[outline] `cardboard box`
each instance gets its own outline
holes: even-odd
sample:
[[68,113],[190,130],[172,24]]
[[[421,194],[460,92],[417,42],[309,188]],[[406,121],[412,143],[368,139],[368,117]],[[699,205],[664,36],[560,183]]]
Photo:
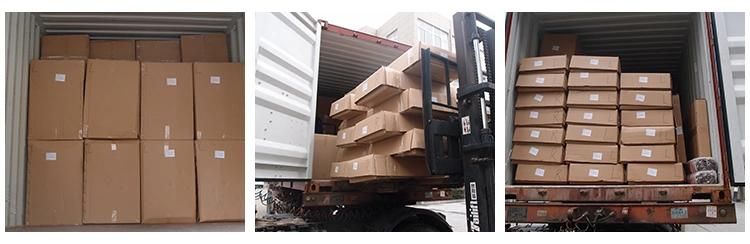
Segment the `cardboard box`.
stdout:
[[425,138],[423,129],[411,129],[401,135],[393,137],[373,143],[371,149],[372,153],[377,154],[389,155],[395,157],[420,156],[425,156]]
[[85,61],[81,60],[33,60],[30,67],[29,82],[28,115],[28,139],[33,140],[49,140],[82,139],[83,117],[83,97]]
[[198,193],[198,213],[200,222],[229,221],[240,221],[244,220],[244,197],[245,161],[244,142],[224,140],[220,141],[205,140],[195,141],[196,155],[197,189]]
[[136,46],[136,57],[138,61],[145,62],[181,62],[180,40],[137,40],[135,44]]
[[196,223],[196,182],[194,144],[192,140],[175,140],[173,141],[141,141],[141,200],[142,222],[146,224],[167,223]]
[[584,164],[572,163],[569,165],[568,182],[572,183],[593,184],[608,184],[623,183],[625,182],[624,167],[623,165],[615,164]]
[[666,144],[675,144],[675,132],[674,127],[655,126],[653,127],[635,127],[621,126],[621,132],[620,143],[626,145],[636,145],[641,144],[645,145]]
[[41,59],[87,59],[89,56],[89,35],[46,35],[41,37]]
[[89,58],[94,59],[101,59],[124,60],[136,60],[135,40],[90,40],[90,47]]
[[671,90],[671,77],[669,73],[622,73],[620,81],[621,85],[621,89],[635,89],[648,90],[652,89],[659,90]]
[[244,82],[245,84],[244,64],[240,63],[194,63],[193,69],[194,75],[195,122],[196,134],[196,139],[201,140],[240,140],[244,139],[244,111]]
[[[406,89],[397,96],[387,100],[367,110],[367,117],[382,111],[387,111],[397,113],[413,115],[418,116],[422,116],[423,112],[422,90],[411,88]],[[432,105],[433,116],[438,117],[445,117],[456,114],[457,110],[438,105]],[[438,94],[432,93],[431,101],[442,104],[447,104],[447,94],[444,93]],[[454,102],[451,106],[457,106]]]
[[[454,53],[444,49],[424,44],[425,43],[418,43],[393,61],[387,67],[417,77],[421,77],[421,49],[428,48],[430,52],[437,55],[448,59],[455,62],[456,61],[456,57]],[[431,58],[430,70],[432,80],[442,83],[446,83],[445,68],[444,62],[435,58]],[[456,65],[449,67],[449,80],[452,81],[458,79],[458,74]],[[419,79],[420,83],[421,85],[421,79]]]
[[580,143],[568,143],[565,148],[565,162],[593,163],[618,164],[618,145],[612,144],[602,144]]
[[336,142],[338,137],[333,135],[318,134],[314,134],[314,150],[312,168],[312,179],[327,179],[331,178],[330,173],[331,164],[336,161],[337,151]]
[[338,100],[332,103],[330,111],[330,116],[335,119],[344,120],[364,114],[367,112],[367,108],[363,106],[356,105],[354,101],[355,95],[351,93],[348,93]]
[[83,224],[92,224],[141,223],[140,151],[139,140],[85,140],[83,204]]
[[511,160],[516,161],[536,162],[555,163],[563,163],[563,145],[543,144],[514,144],[511,153]]
[[568,165],[560,164],[516,164],[515,183],[519,184],[528,183],[566,183],[568,178]]
[[565,92],[522,92],[517,94],[515,106],[517,108],[547,107],[548,108],[561,108],[565,107],[566,96]]
[[82,140],[68,141],[37,141],[29,140],[28,147],[26,189],[25,226],[75,225],[82,225],[83,173],[83,144]]
[[565,120],[565,113],[564,109],[560,108],[533,108],[529,109],[516,109],[514,120],[514,125],[519,126],[531,126],[552,127],[561,128]]
[[422,118],[418,116],[408,116],[386,111],[382,111],[366,118],[358,123],[354,128],[355,141],[358,143],[372,143],[390,137],[400,135],[409,130],[416,128],[423,128]]
[[539,52],[539,56],[564,55],[575,55],[577,46],[577,36],[573,34],[557,34],[545,33],[543,36]]
[[670,110],[625,110],[621,111],[621,124],[624,126],[674,126],[674,117],[673,110],[669,109]]
[[[386,101],[391,98],[400,94],[406,89],[410,88],[421,89],[421,80],[416,77],[408,75],[397,70],[386,67],[381,67],[358,85],[350,92],[355,94],[355,104],[371,108]],[[439,83],[433,83],[433,87],[434,92],[440,92],[444,95],[447,88]]]
[[[365,156],[365,155],[372,154],[372,150],[371,144],[362,144],[350,147],[338,148],[336,154],[335,162],[341,162],[346,161]],[[330,171],[330,166],[329,169]]]
[[570,60],[570,69],[581,70],[604,71],[620,71],[619,57],[603,56],[587,56],[573,55]]
[[135,61],[107,60],[99,60],[93,59],[88,61],[86,75],[85,93],[83,119],[83,137],[89,139],[137,139],[139,135],[140,98],[140,71],[139,62]]
[[563,128],[545,128],[523,127],[516,127],[513,136],[513,142],[541,143],[559,144],[563,144],[563,142],[565,131]]
[[563,73],[568,69],[568,65],[569,61],[568,56],[564,55],[557,55],[555,56],[529,57],[521,60],[519,66],[519,72],[549,71],[557,73]]
[[562,73],[522,73],[518,75],[516,82],[516,90],[519,92],[530,92],[553,91],[565,91],[567,86],[567,77],[564,72]]
[[356,142],[355,140],[357,135],[356,130],[356,126],[353,126],[348,128],[340,129],[337,134],[336,146],[341,148],[350,147],[361,145],[361,144]]
[[371,154],[366,156],[346,161],[333,163],[330,174],[334,178],[352,178],[372,176],[390,177],[395,176],[399,177],[414,176],[426,176],[430,174],[425,161],[423,157],[414,157],[396,158],[385,155],[377,154]]
[[621,90],[619,100],[620,108],[625,110],[628,109],[672,109],[672,104],[671,91],[665,90]]
[[646,163],[668,162],[673,163],[676,161],[675,154],[675,150],[674,145],[671,144],[667,145],[622,145],[620,148],[620,162],[642,162]]
[[141,139],[152,140],[194,140],[193,105],[193,79],[192,65],[188,63],[141,63]]
[[683,164],[679,163],[671,164],[653,164],[629,163],[627,166],[627,181],[630,183],[684,183],[684,173]]
[[565,142],[576,142],[599,143],[617,143],[618,138],[619,134],[617,126],[605,126],[583,125],[578,125],[572,124],[567,126],[565,137]]
[[618,100],[618,95],[617,91],[580,91],[572,90],[568,92],[566,104],[568,107],[591,108],[616,109]]
[[367,114],[363,114],[358,116],[350,118],[351,119],[342,120],[338,127],[339,130],[352,127],[356,125],[356,123],[357,123],[363,120],[367,117]]
[[693,101],[693,103],[689,110],[690,126],[690,132],[689,136],[691,151],[690,158],[703,157],[712,157],[712,151],[710,143],[710,136],[708,126],[708,119],[707,102],[703,99],[698,99]]
[[566,122],[572,124],[606,125],[613,126],[618,126],[618,114],[616,109],[602,109],[580,108],[569,108],[567,113]]
[[679,95],[673,95],[672,98],[673,103],[674,119],[676,139],[676,150],[677,162],[685,163],[688,162],[686,149],[686,145],[682,119],[681,106]]
[[181,56],[182,62],[230,62],[228,51],[226,36],[225,34],[205,34],[201,35],[184,35],[180,36],[180,40]]
[[615,72],[601,72],[575,71],[571,71],[568,76],[568,89],[573,90],[603,90],[616,91],[619,86],[618,74]]

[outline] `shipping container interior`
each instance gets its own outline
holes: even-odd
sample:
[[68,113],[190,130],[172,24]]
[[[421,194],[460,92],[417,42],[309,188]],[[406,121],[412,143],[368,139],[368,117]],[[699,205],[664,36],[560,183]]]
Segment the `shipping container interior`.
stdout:
[[7,227],[22,226],[25,200],[26,125],[29,65],[31,60],[39,58],[40,38],[45,35],[70,34],[88,34],[92,40],[103,39],[125,39],[178,40],[180,35],[215,33],[227,33],[228,45],[232,62],[244,62],[244,13],[161,13],[157,12],[141,13],[130,12],[126,13],[107,12],[103,13],[88,12],[84,13],[48,13],[5,13],[6,33],[6,135],[5,205]]
[[[712,81],[712,65],[709,50],[707,17],[706,13],[513,13],[508,16],[510,20],[507,32],[511,34],[507,41],[506,66],[506,105],[505,150],[506,154],[505,175],[505,185],[513,185],[514,168],[509,159],[512,143],[514,106],[516,95],[514,87],[519,61],[524,58],[537,56],[538,48],[544,33],[561,33],[578,35],[579,52],[586,55],[620,56],[622,72],[671,72],[674,90],[680,95],[682,111],[687,111],[687,105],[694,99],[707,99],[710,140],[713,157],[721,164],[723,159],[720,148],[719,123],[717,113],[716,95]],[[719,177],[719,185],[723,184],[723,178]],[[719,172],[727,172],[720,168]]]

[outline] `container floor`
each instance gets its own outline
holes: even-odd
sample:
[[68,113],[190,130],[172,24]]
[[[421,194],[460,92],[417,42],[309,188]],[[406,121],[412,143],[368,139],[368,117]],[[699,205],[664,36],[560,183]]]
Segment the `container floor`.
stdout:
[[224,223],[208,223],[186,224],[172,224],[146,225],[136,224],[114,225],[93,225],[71,226],[30,227],[18,227],[6,228],[6,232],[245,232],[245,227],[243,222],[226,222]]

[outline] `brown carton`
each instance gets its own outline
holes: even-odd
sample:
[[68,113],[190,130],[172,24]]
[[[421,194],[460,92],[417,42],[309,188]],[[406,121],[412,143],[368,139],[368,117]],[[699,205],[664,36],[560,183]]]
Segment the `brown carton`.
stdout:
[[140,164],[140,149],[139,140],[85,140],[83,208],[83,223],[88,224],[141,223]]
[[567,70],[568,66],[568,56],[564,55],[557,55],[555,56],[531,57],[522,59],[519,65],[519,72],[547,71],[551,71],[557,73],[563,73]]
[[516,83],[516,87],[517,91],[522,92],[530,92],[553,91],[565,91],[567,84],[567,76],[563,73],[525,73],[519,74]]
[[190,140],[175,141],[141,141],[141,192],[142,222],[146,224],[165,223],[196,223],[196,186],[194,143]]
[[357,135],[356,130],[356,126],[352,126],[352,127],[341,129],[339,130],[337,135],[336,146],[342,148],[347,147],[351,147],[359,145],[361,145],[355,141]]
[[135,46],[136,44],[136,56],[137,60],[144,62],[181,62],[180,40],[137,40]]
[[515,113],[514,120],[514,125],[519,126],[530,126],[553,127],[561,127],[564,122],[565,118],[565,113],[564,109],[560,108],[533,108],[529,109],[517,109]]
[[[397,70],[413,76],[421,77],[421,49],[425,48],[429,48],[431,53],[438,55],[452,61],[456,60],[455,54],[447,50],[421,43],[418,43],[393,61],[388,67],[389,68]],[[432,80],[437,82],[446,83],[445,69],[444,62],[435,58],[431,58],[431,76]],[[449,68],[450,73],[448,79],[453,80],[457,79],[457,73],[455,65]]]
[[655,164],[633,163],[629,163],[627,166],[627,181],[630,183],[680,183],[684,182],[684,173],[683,164],[679,163],[671,164]]
[[618,125],[618,114],[616,109],[601,109],[579,108],[570,108],[567,113],[566,122],[572,124],[606,125],[613,126]]
[[357,116],[341,121],[341,122],[338,127],[339,130],[352,127],[356,125],[356,123],[357,123],[363,120],[367,117],[367,114],[363,114],[358,116]]
[[372,154],[371,144],[361,144],[356,146],[340,148],[342,147],[337,148],[335,162],[341,162],[346,161],[365,156],[365,155]]
[[606,71],[620,71],[619,57],[601,56],[587,56],[573,55],[570,60],[570,69],[581,70]]
[[621,90],[619,99],[620,109],[672,109],[672,103],[671,92],[667,90]]
[[403,115],[387,111],[382,111],[366,118],[358,123],[354,128],[355,141],[358,143],[372,143],[390,137],[400,135],[409,130],[415,128],[423,128],[422,118],[415,116],[411,116]]
[[565,148],[565,162],[592,163],[618,164],[618,145],[612,144],[599,144],[577,143],[568,143]]
[[620,81],[621,89],[635,89],[648,90],[652,89],[659,90],[671,90],[671,77],[669,73],[622,73]]
[[245,170],[244,141],[230,141],[226,140],[218,141],[202,140],[204,141],[195,141],[196,155],[197,188],[198,194],[198,214],[200,222],[229,221],[240,221],[244,220],[244,186]]
[[572,163],[569,165],[568,182],[572,183],[587,184],[608,184],[623,183],[625,182],[624,167],[623,165],[615,164],[584,164]]
[[90,40],[90,47],[89,58],[94,59],[101,59],[124,60],[136,60],[135,41],[133,40]]
[[182,35],[180,38],[181,56],[182,62],[229,62],[228,50],[226,36],[225,34],[204,34],[202,35]]
[[687,158],[685,137],[684,132],[684,128],[682,119],[681,106],[679,95],[674,95],[672,96],[674,115],[674,119],[676,139],[676,150],[677,162],[685,163],[688,162]]
[[28,107],[28,139],[33,140],[37,139],[46,140],[77,139],[82,139],[83,99],[84,79],[85,61],[81,60],[32,60],[30,70]]
[[541,144],[514,144],[511,153],[511,160],[516,161],[536,162],[555,163],[563,163],[563,145]]
[[362,157],[342,162],[333,163],[330,174],[334,178],[351,178],[371,176],[425,176],[430,175],[423,157],[416,157],[396,158],[385,155],[377,154],[371,154]]
[[577,36],[572,34],[556,34],[544,33],[539,52],[539,56],[564,55],[572,55],[576,54],[577,40]]
[[26,194],[25,225],[30,226],[71,225],[81,225],[82,221],[83,159],[83,142],[79,140],[73,141],[28,141],[28,148]]
[[600,143],[617,143],[619,133],[617,126],[605,126],[583,125],[576,125],[572,124],[567,126],[565,138],[565,142],[577,142]]
[[554,164],[519,164],[516,166],[515,183],[563,183],[567,182],[568,176],[568,165]]
[[41,42],[41,59],[87,59],[89,56],[89,35],[47,35],[42,37]]
[[[367,110],[367,116],[370,116],[381,111],[387,111],[396,113],[407,114],[418,116],[422,115],[423,102],[422,89],[407,88],[399,95],[385,101]],[[432,105],[433,113],[435,117],[454,115],[457,113],[457,110],[438,105]],[[437,94],[433,91],[431,101],[442,104],[447,104],[447,97],[445,93]],[[451,106],[457,106],[454,102]]]
[[676,161],[675,154],[675,150],[674,145],[671,144],[667,145],[622,145],[620,148],[620,162],[638,162],[649,163],[668,162],[673,163]]
[[139,135],[140,95],[140,69],[138,61],[102,60],[91,59],[87,64],[83,120],[83,137],[94,139],[137,139]]
[[621,124],[624,126],[674,126],[674,119],[673,110],[669,109],[670,110],[625,110],[621,111]]
[[409,156],[424,156],[425,146],[424,129],[412,129],[399,136],[392,137],[384,140],[373,143],[371,151],[375,154],[379,154],[388,155],[396,157]]
[[196,133],[196,139],[201,140],[239,140],[244,139],[244,82],[244,64],[240,63],[194,63],[193,69],[194,75],[195,123]]
[[[381,67],[358,85],[350,92],[355,94],[355,104],[367,107],[373,107],[399,94],[404,90],[410,88],[421,88],[421,81],[417,78],[406,74],[398,70],[387,67]],[[445,87],[440,85],[433,85],[433,89],[440,89],[445,90]]]
[[619,85],[617,72],[601,72],[593,71],[595,72],[581,71],[571,71],[568,76],[568,89],[573,90],[605,90],[616,91]]
[[568,92],[566,105],[569,107],[590,108],[617,109],[618,95],[617,91],[582,91],[572,90]]
[[333,103],[330,110],[330,114],[331,118],[342,120],[350,119],[354,117],[359,116],[367,113],[367,108],[363,106],[356,105],[354,101],[356,95],[349,93]]
[[312,168],[312,179],[330,179],[330,168],[332,163],[336,161],[337,151],[336,142],[337,136],[332,135],[318,134],[314,134],[314,144]]
[[523,127],[516,127],[513,136],[513,142],[541,143],[559,144],[563,144],[563,142],[565,131],[563,128],[545,128]]
[[561,108],[565,107],[565,102],[566,96],[565,92],[526,92],[518,93],[517,96],[515,106],[517,108],[547,107],[550,108]]
[[193,107],[193,78],[192,65],[188,63],[141,63],[141,139],[152,140],[194,140]]
[[675,144],[675,132],[674,127],[665,127],[661,126],[647,127],[632,127],[622,126],[621,131],[620,144],[629,145],[646,144],[650,145],[659,144]]
[[712,151],[710,143],[710,136],[708,126],[708,119],[707,102],[703,99],[696,99],[690,107],[690,113],[689,118],[691,119],[689,136],[691,151],[690,158],[705,157],[712,157]]

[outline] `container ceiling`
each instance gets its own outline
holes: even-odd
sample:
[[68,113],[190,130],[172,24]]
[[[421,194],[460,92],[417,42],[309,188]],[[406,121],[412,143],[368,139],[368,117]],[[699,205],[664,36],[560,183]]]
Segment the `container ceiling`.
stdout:
[[543,31],[551,33],[569,33],[578,35],[578,44],[582,53],[589,55],[614,56],[620,56],[622,72],[665,72],[678,73],[687,43],[691,18],[691,13],[534,13],[536,16]]

